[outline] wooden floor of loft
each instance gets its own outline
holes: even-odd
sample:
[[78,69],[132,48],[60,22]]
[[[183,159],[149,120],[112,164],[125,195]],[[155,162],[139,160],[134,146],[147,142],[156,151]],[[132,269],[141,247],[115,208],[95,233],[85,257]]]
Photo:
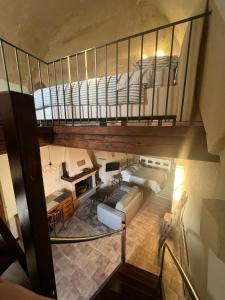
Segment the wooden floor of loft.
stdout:
[[86,118],[64,119],[59,119],[49,120],[41,119],[43,120],[38,120],[38,125],[42,126],[46,126],[51,125],[54,123],[55,125],[78,126],[84,125],[95,126],[107,126],[114,125],[127,126],[137,124],[139,123],[145,126],[163,126],[161,125],[170,126],[176,126],[176,115],[159,115],[155,116],[143,116],[137,117],[139,116],[133,117],[116,117],[100,118],[102,117],[96,118]]
[[[195,160],[219,162],[219,157],[208,153],[207,146],[206,133],[203,126],[120,126],[118,129],[118,126],[68,126],[59,125],[55,126],[38,126],[39,138],[39,142],[40,146],[49,145],[54,145],[85,149],[127,153],[139,155],[147,155]],[[0,154],[6,153],[6,148],[4,138],[3,126],[0,126]]]
[[115,126],[100,127],[82,126],[69,127],[67,126],[53,126],[54,136],[54,145],[96,150],[106,151],[127,153],[139,155],[148,155],[166,157],[189,159],[207,161],[219,161],[219,157],[208,153],[207,147],[206,134],[203,126],[198,126],[191,127],[185,126],[148,126],[124,126],[119,128]]

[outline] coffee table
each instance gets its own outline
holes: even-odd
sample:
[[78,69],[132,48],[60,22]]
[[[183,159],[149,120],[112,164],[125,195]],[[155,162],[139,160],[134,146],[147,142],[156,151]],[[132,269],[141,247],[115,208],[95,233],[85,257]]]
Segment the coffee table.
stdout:
[[96,201],[101,202],[108,201],[110,198],[114,190],[114,187],[112,186],[106,186],[106,187],[99,189],[95,194],[91,196],[91,201],[92,199],[93,203]]

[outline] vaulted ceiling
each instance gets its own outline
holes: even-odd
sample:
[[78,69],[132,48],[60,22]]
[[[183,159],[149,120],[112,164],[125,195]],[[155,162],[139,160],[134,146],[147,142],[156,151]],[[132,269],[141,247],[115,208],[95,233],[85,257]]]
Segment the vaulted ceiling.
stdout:
[[0,0],[0,36],[22,48],[42,58],[51,59],[73,53],[79,50],[104,43],[128,35],[161,25],[167,23],[172,20],[183,18],[195,12],[194,8],[205,1],[201,0],[192,0],[188,1],[180,0],[171,0],[170,2],[163,0],[153,1],[155,0],[63,0],[25,0],[21,1],[9,0]]

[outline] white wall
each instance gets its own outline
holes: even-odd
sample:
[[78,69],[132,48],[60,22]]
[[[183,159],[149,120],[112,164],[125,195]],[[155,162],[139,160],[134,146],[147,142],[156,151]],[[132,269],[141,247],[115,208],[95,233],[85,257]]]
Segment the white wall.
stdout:
[[[8,87],[7,82],[5,79],[0,79],[0,91],[8,91]],[[10,82],[10,90],[12,91],[21,92],[21,89],[19,84],[14,83]],[[28,89],[24,86],[23,87],[23,91],[24,93],[28,93]]]
[[[200,296],[200,299],[217,300],[222,300],[225,294],[225,286],[221,284],[220,278],[225,278],[225,262],[221,261],[208,247],[204,242],[204,238],[201,234],[201,221],[202,215],[203,199],[220,199],[225,201],[225,164],[223,163],[225,158],[225,152],[220,154],[222,163],[216,163],[197,161],[177,160],[178,164],[184,165],[185,169],[185,173],[184,190],[186,190],[188,194],[188,201],[185,209],[184,220],[190,264],[190,276]],[[212,232],[208,232],[208,234],[213,234],[213,229]],[[215,276],[219,279],[215,281]]]
[[[49,160],[49,155],[48,146],[40,148],[42,171],[45,194],[46,196],[64,187],[64,183],[61,179],[62,171],[61,162],[66,161],[68,171],[70,176],[80,173],[83,168],[88,167],[92,168],[93,165],[88,154],[87,150],[83,149],[76,149],[54,146],[49,146],[50,154],[50,159],[52,163],[52,167],[48,166]],[[0,174],[1,192],[6,210],[7,216],[10,226],[10,228],[15,236],[17,238],[17,232],[14,217],[17,213],[16,203],[15,198],[7,154],[3,154],[5,155],[0,155]],[[81,160],[85,159],[86,163],[84,166],[80,167],[77,166],[77,161]]]
[[[92,168],[93,165],[89,156],[87,150],[83,149],[62,147],[56,146],[46,146],[40,148],[43,179],[45,192],[46,196],[64,187],[64,183],[61,179],[62,173],[62,162],[66,161],[66,167],[70,177],[71,176],[78,174],[85,168]],[[77,162],[81,160],[85,160],[86,164],[78,168]],[[49,160],[49,151],[50,153],[50,159],[52,163],[52,167],[48,166]]]
[[[66,148],[66,160],[68,167],[69,175],[72,176],[81,173],[84,168],[92,168],[93,166],[93,165],[90,158],[88,154],[88,151],[84,149],[72,148]],[[79,167],[77,164],[78,161],[82,161],[80,160],[85,160],[85,164]]]
[[224,10],[219,10],[215,3],[220,1],[211,1],[211,7],[213,10],[212,14],[209,19],[209,30],[207,42],[205,62],[200,99],[200,108],[207,135],[208,148],[211,153],[218,154],[224,149],[225,145],[225,100],[224,102],[225,94],[225,87],[224,83],[225,73],[225,32],[225,21],[222,15],[225,15],[225,9],[224,5],[220,5],[220,9]]
[[17,210],[15,200],[15,196],[12,183],[11,175],[9,167],[9,164],[8,157],[5,153],[4,155],[0,155],[0,174],[1,192],[8,220],[10,225],[10,228],[15,237],[17,237],[17,233],[16,228],[14,216],[15,215],[17,214]]
[[106,166],[106,163],[113,162],[120,162],[125,161],[130,158],[132,158],[135,156],[133,155],[132,155],[124,153],[109,152],[103,151],[94,151],[94,154],[96,158],[98,164],[101,165],[99,172],[100,177],[104,184],[105,185],[110,185],[113,179],[113,177],[111,177],[115,174],[118,174],[119,171],[106,172],[105,170]]
[[[63,183],[61,179],[60,178],[62,173],[61,168],[61,164],[64,158],[64,148],[62,147],[46,146],[40,148],[42,171],[43,180],[45,193],[46,196],[62,188],[63,188]],[[52,167],[48,165],[49,161],[49,150],[50,152],[50,159],[52,163]]]

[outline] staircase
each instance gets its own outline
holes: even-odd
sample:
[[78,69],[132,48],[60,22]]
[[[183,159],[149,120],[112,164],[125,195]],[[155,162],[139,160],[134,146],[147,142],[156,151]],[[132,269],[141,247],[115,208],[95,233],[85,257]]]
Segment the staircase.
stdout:
[[8,246],[5,241],[4,241],[2,237],[0,237],[0,275],[4,273],[4,271],[8,269],[8,268],[15,260],[15,256],[11,254],[11,252]]
[[20,264],[25,273],[26,275],[27,273],[27,267],[24,253],[23,251],[10,231],[6,225],[0,217],[0,276],[9,268],[11,264],[17,260]]
[[98,293],[98,294],[93,296],[90,300],[101,300],[105,299],[109,300],[113,299],[134,300],[143,300],[148,299],[158,300],[162,299],[161,290],[161,286],[160,281],[158,276],[136,267],[127,263],[122,263],[119,267],[111,276],[108,280],[103,286]]

